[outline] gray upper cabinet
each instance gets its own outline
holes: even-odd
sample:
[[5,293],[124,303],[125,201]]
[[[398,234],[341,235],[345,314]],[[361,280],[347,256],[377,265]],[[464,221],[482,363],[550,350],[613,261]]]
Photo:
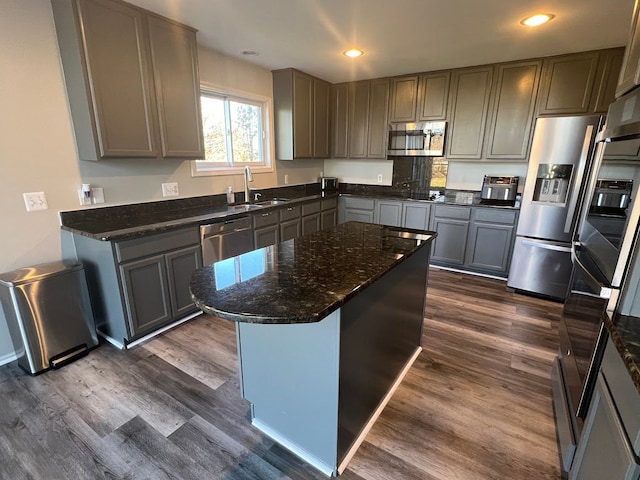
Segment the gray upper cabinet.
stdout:
[[414,122],[416,118],[417,98],[419,79],[418,75],[410,75],[391,79],[391,94],[389,120],[391,123]]
[[448,109],[449,130],[447,142],[446,157],[452,159],[482,159],[483,143],[487,114],[490,103],[490,99],[494,66],[485,66],[484,67],[456,70],[452,73],[451,92]]
[[422,121],[446,120],[447,106],[451,73],[449,72],[437,72],[437,73],[420,74],[418,94],[418,103],[417,120]]
[[347,83],[333,85],[332,89],[332,128],[333,134],[332,138],[333,154],[333,158],[348,158],[348,104],[350,85]]
[[330,92],[329,85],[321,80],[294,69],[273,70],[273,82],[275,117],[276,145],[276,155],[279,160],[289,160],[305,158],[329,158],[329,110]]
[[627,46],[625,50],[624,57],[618,83],[615,94],[617,98],[640,84],[640,5],[637,1],[634,8]]
[[609,105],[615,101],[615,95],[619,76],[624,57],[624,49],[621,48],[617,49],[613,49],[601,52],[598,72],[595,90],[592,96],[592,107],[590,110],[597,113],[607,113]]
[[410,75],[391,79],[391,95],[389,113],[389,122],[396,123],[442,120],[446,119],[446,113],[451,73],[447,71],[445,72],[427,73],[419,75]]
[[83,160],[99,160],[109,158],[161,157],[202,158],[204,150],[201,125],[198,71],[194,30],[124,3],[110,0],[54,0],[52,7],[79,156]]
[[196,36],[195,31],[154,16],[148,16],[148,24],[153,72],[159,117],[162,152],[163,157],[188,158],[203,158],[203,130],[200,112],[200,88],[199,81]]
[[351,82],[349,89],[348,114],[348,158],[367,158],[368,130],[370,90],[370,81]]
[[334,158],[386,158],[387,122],[389,103],[389,79],[378,79],[370,81],[362,81],[334,86],[333,94],[334,114],[333,128],[334,132]]
[[599,57],[598,52],[588,52],[580,54],[575,54],[550,58],[544,60],[544,71],[538,108],[538,115],[557,114],[577,114],[589,112],[592,91],[595,83]]
[[385,159],[386,155],[388,126],[387,118],[389,103],[389,81],[386,79],[380,79],[370,81],[370,100],[367,139],[367,158],[376,158]]
[[527,160],[529,145],[534,117],[534,112],[542,66],[542,61],[517,62],[496,66],[496,77],[493,98],[493,105],[490,117],[490,124],[487,130],[485,158],[496,159]]

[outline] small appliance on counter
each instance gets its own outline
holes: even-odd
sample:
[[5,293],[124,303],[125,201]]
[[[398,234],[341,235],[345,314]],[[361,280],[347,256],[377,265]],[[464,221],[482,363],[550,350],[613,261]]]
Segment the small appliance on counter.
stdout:
[[324,192],[329,193],[338,191],[339,182],[337,177],[320,177],[320,181],[321,189]]
[[440,157],[444,155],[444,147],[446,124],[445,120],[435,122],[426,122],[395,124],[389,125],[389,132],[387,154],[390,156],[425,156]]
[[483,180],[480,204],[485,205],[514,206],[516,201],[519,180],[519,176],[495,176],[485,175]]

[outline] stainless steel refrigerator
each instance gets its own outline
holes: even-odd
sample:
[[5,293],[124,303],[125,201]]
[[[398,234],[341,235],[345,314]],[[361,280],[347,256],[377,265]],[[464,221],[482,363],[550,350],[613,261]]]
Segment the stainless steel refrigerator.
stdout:
[[556,117],[537,118],[530,157],[508,280],[508,287],[523,292],[528,292],[562,300],[566,297],[572,268],[571,255],[571,243],[584,193],[585,185],[593,159],[595,139],[601,125],[602,117],[598,115],[586,116]]

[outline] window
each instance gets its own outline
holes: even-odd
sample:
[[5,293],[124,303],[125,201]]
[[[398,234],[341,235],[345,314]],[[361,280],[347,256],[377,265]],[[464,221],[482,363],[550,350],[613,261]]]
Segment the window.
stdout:
[[203,86],[201,90],[201,104],[205,153],[205,159],[192,161],[192,174],[196,176],[205,175],[236,174],[248,164],[255,171],[262,169],[270,170],[269,130],[268,126],[269,110],[269,99],[251,98],[226,94]]

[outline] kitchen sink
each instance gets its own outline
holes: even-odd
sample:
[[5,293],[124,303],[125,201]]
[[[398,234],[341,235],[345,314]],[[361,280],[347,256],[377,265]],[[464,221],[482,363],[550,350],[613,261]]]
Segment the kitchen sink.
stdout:
[[231,211],[244,212],[257,209],[263,208],[265,205],[255,204],[241,204],[237,205],[230,206],[227,208]]

